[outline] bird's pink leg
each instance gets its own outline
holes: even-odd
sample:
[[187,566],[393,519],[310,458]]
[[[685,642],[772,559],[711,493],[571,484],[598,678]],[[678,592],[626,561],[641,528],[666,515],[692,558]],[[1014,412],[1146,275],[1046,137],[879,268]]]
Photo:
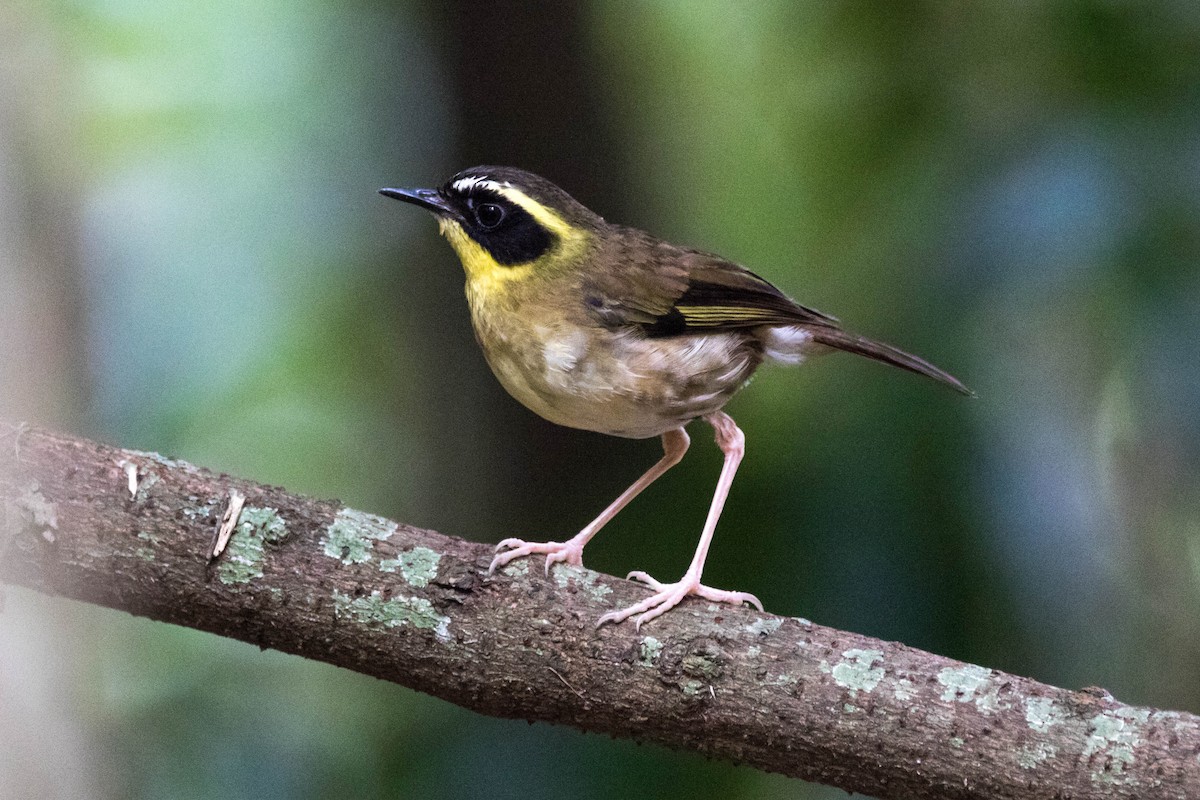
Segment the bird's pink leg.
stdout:
[[696,551],[688,570],[678,583],[663,584],[643,572],[631,572],[628,577],[647,583],[655,592],[652,596],[628,608],[606,614],[599,619],[597,627],[607,622],[618,623],[636,614],[635,628],[657,617],[674,607],[687,595],[694,594],[711,601],[735,604],[748,603],[763,611],[762,603],[752,594],[714,589],[701,584],[700,579],[711,541],[736,471],[744,454],[744,435],[730,416],[720,411],[704,417],[714,428],[717,444],[726,456],[705,525]]
[[497,545],[497,551],[507,548],[505,552],[498,552],[488,569],[488,575],[517,558],[537,553],[546,554],[545,568],[547,572],[552,564],[559,562],[582,566],[582,551],[588,541],[637,495],[682,459],[689,446],[690,439],[682,427],[662,434],[663,457],[614,501],[594,520],[573,537],[565,542],[529,542],[514,538],[505,539]]

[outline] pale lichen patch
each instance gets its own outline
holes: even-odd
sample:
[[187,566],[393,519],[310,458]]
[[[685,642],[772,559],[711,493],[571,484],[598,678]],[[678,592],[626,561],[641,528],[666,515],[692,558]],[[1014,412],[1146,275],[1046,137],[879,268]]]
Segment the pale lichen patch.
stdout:
[[262,564],[264,549],[260,539],[235,532],[228,545],[218,570],[218,576],[222,583],[233,585],[247,583],[255,578],[262,577]]
[[561,588],[567,588],[572,581],[595,601],[603,601],[605,597],[611,593],[611,587],[596,582],[600,574],[580,567],[559,563],[552,569],[555,582]]
[[147,499],[151,491],[157,484],[160,480],[159,474],[154,471],[147,471],[142,473],[133,494],[133,500],[137,503],[144,503]]
[[991,676],[991,670],[975,665],[968,664],[960,667],[946,667],[937,674],[937,680],[944,688],[941,697],[943,701],[955,701],[974,704],[981,712],[991,713],[1009,706],[998,698],[999,685]]
[[[182,514],[194,523],[208,520],[213,516],[216,505],[215,500],[210,502],[196,505],[195,507],[186,507],[182,509]],[[192,497],[188,497],[189,501],[198,503],[200,498]]]
[[396,523],[381,517],[352,509],[344,508],[339,511],[334,520],[327,528],[326,535],[322,540],[325,555],[339,559],[345,565],[369,562],[372,558],[375,541],[382,541],[391,537],[398,528]]
[[843,652],[843,660],[831,666],[825,661],[821,662],[820,669],[830,675],[838,685],[849,690],[854,697],[858,692],[871,693],[882,679],[884,674],[883,668],[874,666],[875,662],[883,660],[883,652],[878,650],[851,649]]
[[965,741],[962,737],[956,736],[951,736],[948,741],[951,747],[957,749],[961,749],[965,745]]
[[508,564],[502,568],[502,572],[507,576],[516,578],[528,576],[529,570],[528,559],[521,559]]
[[379,591],[374,591],[368,596],[355,599],[336,591],[333,595],[335,614],[339,617],[352,619],[366,626],[389,628],[408,626],[432,630],[438,639],[444,641],[450,641],[449,630],[450,618],[438,612],[428,600],[418,597],[394,597],[386,600]]
[[724,672],[724,667],[717,652],[708,649],[688,653],[681,660],[681,668],[684,673],[703,679],[706,683],[711,684],[717,680]]
[[651,636],[643,636],[639,644],[639,654],[638,665],[651,668],[662,651],[664,645],[659,640]]
[[238,527],[244,530],[251,530],[265,542],[277,543],[283,540],[288,534],[286,524],[275,509],[270,507],[256,507],[248,506],[243,508]]
[[125,452],[140,459],[152,461],[160,465],[173,470],[181,470],[194,473],[197,469],[190,463],[170,458],[154,452],[135,450],[126,450]]
[[783,623],[783,619],[775,617],[761,617],[745,627],[749,633],[761,636],[768,636],[778,630]]
[[246,506],[242,509],[237,526],[230,538],[218,570],[218,578],[225,584],[243,584],[263,575],[264,542],[280,542],[288,533],[285,523],[274,508]]
[[419,546],[406,551],[401,552],[396,559],[381,560],[379,567],[384,572],[394,572],[398,569],[405,580],[415,588],[422,588],[428,585],[436,576],[441,557],[441,554],[429,548]]
[[914,682],[906,678],[898,678],[893,685],[893,694],[896,700],[903,702],[911,701],[917,695],[917,688]]
[[697,696],[704,690],[705,684],[698,680],[690,679],[681,684],[681,688],[684,694],[688,696]]
[[1057,747],[1043,742],[1034,744],[1025,744],[1017,754],[1017,762],[1023,769],[1033,769],[1041,762],[1057,756]]
[[1038,697],[1030,697],[1025,702],[1025,717],[1027,722],[1032,730],[1042,732],[1065,721],[1067,716],[1063,708],[1050,698]]
[[1112,710],[1105,710],[1091,719],[1082,756],[1089,758],[1095,755],[1102,756],[1103,767],[1092,771],[1091,778],[1094,783],[1134,783],[1129,776],[1125,775],[1125,768],[1134,762],[1136,749],[1142,742],[1142,727],[1149,719],[1150,709],[1122,707]]
[[160,537],[156,534],[144,531],[137,534],[137,538],[142,541],[146,542],[149,546],[140,546],[135,549],[134,554],[137,558],[147,561],[155,561],[155,553],[154,548],[160,544]]
[[[27,523],[40,530],[45,536],[48,531],[58,530],[57,505],[48,500],[41,491],[39,484],[35,481],[27,485],[15,502],[16,507],[14,516],[20,515],[24,517]],[[52,533],[48,538],[53,539]]]

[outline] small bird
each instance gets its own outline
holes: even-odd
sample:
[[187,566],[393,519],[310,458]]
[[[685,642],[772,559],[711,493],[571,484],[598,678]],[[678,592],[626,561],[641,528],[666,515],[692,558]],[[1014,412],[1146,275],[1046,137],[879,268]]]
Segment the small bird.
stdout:
[[927,362],[893,347],[845,331],[836,318],[798,304],[765,279],[717,255],[668,243],[640,230],[609,223],[545,178],[512,167],[479,166],[460,171],[439,188],[381,189],[379,193],[430,210],[463,265],[474,333],[494,374],[511,395],[541,417],[560,425],[629,438],[661,437],[664,456],[575,536],[562,542],[533,542],[511,537],[500,542],[488,573],[520,557],[544,553],[546,571],[556,562],[581,565],[583,548],[620,510],[684,456],[690,441],[684,426],[700,417],[712,426],[725,459],[695,555],[681,580],[665,584],[638,570],[627,577],[648,584],[653,594],[632,606],[602,615],[596,626],[637,616],[636,627],[670,610],[690,594],[720,603],[762,605],[751,593],[714,589],[700,583],[706,555],[744,449],[744,433],[722,409],[765,360],[796,364],[812,353],[831,350],[851,352],[935,379],[966,395],[973,394],[959,380]]

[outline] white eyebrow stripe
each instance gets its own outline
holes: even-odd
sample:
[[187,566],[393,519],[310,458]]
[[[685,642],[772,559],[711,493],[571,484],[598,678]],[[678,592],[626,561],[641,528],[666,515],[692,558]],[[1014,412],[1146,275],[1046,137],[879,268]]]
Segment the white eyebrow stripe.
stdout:
[[458,192],[465,194],[476,188],[491,190],[497,193],[501,193],[510,184],[497,182],[486,178],[478,176],[469,176],[456,181],[452,184],[452,188]]

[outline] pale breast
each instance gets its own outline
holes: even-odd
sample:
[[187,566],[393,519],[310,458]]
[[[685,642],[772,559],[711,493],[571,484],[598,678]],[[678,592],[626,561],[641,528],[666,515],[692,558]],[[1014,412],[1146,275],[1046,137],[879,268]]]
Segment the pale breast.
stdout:
[[524,324],[480,336],[488,362],[502,384],[517,399],[542,417],[561,425],[632,438],[653,437],[721,408],[750,376],[761,361],[761,348],[753,336],[737,332],[650,339],[634,331],[615,331],[599,328],[584,329],[568,324]]

